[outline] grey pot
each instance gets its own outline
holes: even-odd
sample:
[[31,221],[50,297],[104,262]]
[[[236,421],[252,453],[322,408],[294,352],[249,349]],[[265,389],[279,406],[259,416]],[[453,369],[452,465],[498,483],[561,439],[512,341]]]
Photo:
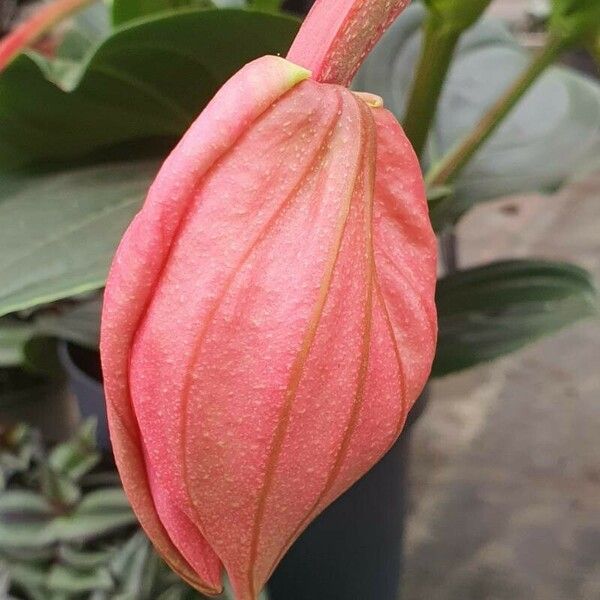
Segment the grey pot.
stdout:
[[107,452],[111,450],[107,419],[104,393],[101,378],[101,372],[97,353],[62,341],[58,345],[59,358],[67,374],[68,386],[76,398],[82,418],[96,417],[97,421],[97,436],[98,446],[102,451]]

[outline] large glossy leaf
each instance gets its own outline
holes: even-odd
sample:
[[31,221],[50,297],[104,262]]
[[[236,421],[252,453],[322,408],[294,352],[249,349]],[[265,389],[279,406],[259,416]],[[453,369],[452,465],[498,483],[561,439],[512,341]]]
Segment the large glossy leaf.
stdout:
[[436,294],[439,322],[438,346],[432,375],[438,376],[466,368],[511,352],[541,337],[554,332],[581,319],[598,314],[598,294],[589,276],[585,271],[569,264],[542,261],[512,260],[467,270],[445,277],[439,281]]
[[102,287],[116,246],[123,232],[142,202],[149,184],[158,166],[155,161],[99,165],[44,175],[15,177],[0,189],[0,315],[19,310]]
[[210,8],[214,6],[211,0],[113,0],[112,9],[112,17],[114,25],[118,25],[128,21],[162,12],[184,8]]
[[182,134],[222,83],[244,64],[261,55],[286,52],[299,24],[293,17],[236,9],[189,10],[153,17],[124,26],[103,42],[83,63],[73,68],[55,68],[37,55],[21,55],[0,76],[0,169],[7,169],[44,161],[68,161],[107,147],[143,139],[167,138],[174,141]]
[[[456,181],[454,207],[444,204],[444,217],[451,220],[469,208],[474,202],[517,192],[553,189],[595,157],[600,150],[600,85],[567,68],[557,67],[551,69],[539,80]],[[463,36],[442,95],[428,147],[429,162],[438,158],[466,134],[527,64],[529,57],[500,23],[483,19]],[[356,79],[355,86],[382,95],[387,106],[401,119],[419,52],[424,8],[416,3],[405,11],[384,37],[367,60]]]

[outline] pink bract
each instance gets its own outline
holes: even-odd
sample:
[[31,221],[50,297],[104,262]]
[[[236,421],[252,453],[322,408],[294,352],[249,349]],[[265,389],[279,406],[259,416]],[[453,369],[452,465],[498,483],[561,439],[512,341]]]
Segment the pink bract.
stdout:
[[[421,172],[412,148],[392,115],[373,96],[356,94],[329,80],[333,71],[326,57],[316,58],[322,78],[280,57],[263,57],[247,65],[222,87],[164,163],[141,210],[126,233],[115,256],[105,294],[101,349],[113,449],[126,492],[145,530],[171,566],[190,583],[206,593],[219,593],[224,566],[239,600],[254,600],[285,552],[312,519],[378,461],[398,437],[409,410],[427,380],[435,349],[436,321],[434,302],[436,243],[429,221]],[[311,56],[302,61],[302,35],[310,35],[319,11],[318,2],[291,53],[297,62],[316,68]],[[402,3],[366,2],[387,23]],[[352,51],[361,58],[372,41],[364,38]],[[342,22],[346,33],[354,27],[351,18]],[[331,47],[342,47],[334,35]]]

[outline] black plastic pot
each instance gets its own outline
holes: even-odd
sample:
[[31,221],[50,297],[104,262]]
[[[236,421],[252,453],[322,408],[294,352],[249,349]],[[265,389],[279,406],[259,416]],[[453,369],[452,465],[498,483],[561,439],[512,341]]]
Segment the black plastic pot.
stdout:
[[315,0],[286,0],[283,4],[283,8],[288,11],[295,12],[301,15],[305,14],[309,11],[311,7]]
[[64,381],[34,377],[17,369],[4,369],[0,378],[0,422],[6,424],[27,423],[40,431],[44,440],[50,443],[54,443],[63,441],[73,434],[79,421],[79,414],[76,401],[68,391]]
[[103,452],[111,449],[109,436],[105,401],[100,364],[97,352],[92,351],[63,341],[59,343],[58,350],[59,358],[67,374],[69,386],[76,398],[82,418],[96,417],[97,421],[97,436],[98,446]]
[[403,433],[389,452],[374,468],[321,514],[298,539],[284,558],[269,582],[270,600],[399,600],[403,538],[407,501],[407,472],[411,427],[422,413],[427,401],[426,391],[419,399],[411,412]]

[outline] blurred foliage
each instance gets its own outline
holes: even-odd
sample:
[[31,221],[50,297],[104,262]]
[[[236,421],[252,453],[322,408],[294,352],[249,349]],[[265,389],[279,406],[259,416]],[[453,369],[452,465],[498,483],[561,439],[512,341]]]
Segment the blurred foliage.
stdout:
[[28,173],[11,176],[9,185],[0,189],[0,231],[4,232],[0,239],[0,315],[29,308],[94,290],[103,286],[111,259],[118,242],[128,224],[140,207],[147,189],[158,167],[158,161],[132,161],[100,163],[94,165],[33,175]]
[[[139,528],[114,471],[99,470],[100,455],[95,447],[95,424],[87,420],[74,437],[47,452],[36,432],[24,425],[0,430],[0,598],[19,600],[200,600],[204,597],[181,581],[155,553],[146,537]],[[231,600],[232,596],[226,590],[221,600]]]
[[590,32],[600,30],[600,3],[595,0],[551,0],[551,10],[549,28],[551,33],[559,37],[567,39],[569,43],[580,40],[582,36],[586,35]]
[[[567,67],[553,67],[543,75],[453,183],[454,193],[431,205],[431,215],[435,228],[439,231],[457,222],[471,207],[480,202],[515,193],[554,190],[593,161],[600,151],[600,85]],[[438,105],[424,161],[425,169],[452,149],[477,123],[486,111],[528,65],[529,57],[505,27],[496,21],[483,19],[462,36]],[[411,6],[385,35],[363,66],[355,82],[355,87],[371,91],[383,96],[386,106],[402,120],[419,52],[421,29],[425,15],[423,7],[417,3]]]
[[[196,8],[151,14],[102,34],[82,53],[81,44],[73,43],[73,36],[87,37],[79,24],[60,48],[56,59],[47,59],[34,52],[27,52],[14,59],[0,76],[0,169],[6,170],[53,162],[67,161],[71,164],[85,156],[125,143],[145,140],[141,150],[163,156],[167,139],[173,144],[189,126],[218,88],[235,72],[249,61],[266,54],[285,53],[298,27],[298,21],[290,16],[237,9],[224,10]],[[128,145],[126,155],[133,158],[133,148]]]
[[586,271],[569,264],[534,260],[514,260],[493,263],[447,275],[438,282],[436,301],[438,308],[439,330],[437,352],[432,374],[439,376],[508,354],[539,338],[587,317],[598,316],[600,307],[597,290]]

